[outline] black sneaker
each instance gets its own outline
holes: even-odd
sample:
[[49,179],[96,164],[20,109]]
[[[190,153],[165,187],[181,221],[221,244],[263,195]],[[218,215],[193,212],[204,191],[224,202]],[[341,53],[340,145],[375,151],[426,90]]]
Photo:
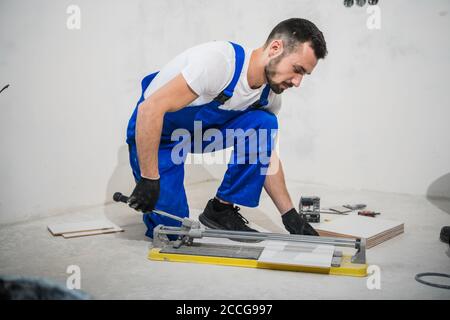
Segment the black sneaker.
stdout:
[[[247,226],[249,222],[239,213],[240,207],[230,205],[227,209],[220,211],[215,210],[213,205],[214,199],[210,199],[203,213],[199,217],[200,222],[207,227],[212,229],[216,229],[236,231],[258,232],[258,231]],[[250,242],[258,242],[261,240],[239,240],[237,241]]]

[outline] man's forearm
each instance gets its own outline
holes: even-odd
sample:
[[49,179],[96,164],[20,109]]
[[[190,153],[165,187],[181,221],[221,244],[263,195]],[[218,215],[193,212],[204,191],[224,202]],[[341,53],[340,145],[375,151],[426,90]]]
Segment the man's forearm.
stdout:
[[[265,180],[264,187],[266,191],[269,195],[277,208],[282,215],[294,207],[286,186],[283,169],[280,161],[276,153],[277,152],[273,152],[271,157],[270,164],[271,168],[277,168],[275,173],[267,175]],[[269,172],[271,172],[270,168]]]
[[136,138],[138,158],[141,172],[141,176],[148,178],[159,178],[158,163],[158,152],[161,135],[164,112],[153,106],[151,101],[144,101],[139,107],[138,111],[136,129]]

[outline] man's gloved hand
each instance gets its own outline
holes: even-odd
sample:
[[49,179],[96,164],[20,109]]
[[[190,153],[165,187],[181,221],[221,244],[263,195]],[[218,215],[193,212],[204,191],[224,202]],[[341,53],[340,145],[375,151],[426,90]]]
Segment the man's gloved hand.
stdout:
[[160,190],[160,179],[149,179],[142,177],[134,189],[128,200],[128,205],[132,208],[138,211],[144,212],[148,212],[153,210],[158,199]]
[[288,231],[292,234],[306,235],[319,236],[319,235],[309,223],[293,208],[293,209],[282,215],[282,220],[285,227],[287,231]]

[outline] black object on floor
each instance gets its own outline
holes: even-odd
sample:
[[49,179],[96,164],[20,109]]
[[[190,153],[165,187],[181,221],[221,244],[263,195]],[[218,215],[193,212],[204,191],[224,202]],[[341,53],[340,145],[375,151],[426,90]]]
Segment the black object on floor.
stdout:
[[0,300],[88,300],[92,299],[88,294],[80,290],[71,290],[61,284],[48,279],[42,278],[15,276],[0,276]]
[[425,272],[427,273],[420,273],[415,276],[415,280],[423,284],[434,287],[439,288],[446,289],[450,290],[450,286],[448,285],[434,283],[421,279],[424,277],[429,277],[429,276],[433,277],[437,277],[450,278],[450,274],[446,274],[430,272]]
[[[450,286],[448,285],[434,283],[421,279],[424,277],[433,277],[450,278],[450,274],[446,274],[431,272],[427,272],[423,273],[420,273],[415,276],[415,280],[423,284],[437,288],[448,289],[450,290]],[[441,230],[440,236],[440,240],[450,245],[450,226],[444,226]]]
[[450,226],[444,226],[441,230],[440,237],[441,241],[442,241],[450,245]]
[[5,85],[0,91],[0,94],[2,92],[9,87],[9,84]]

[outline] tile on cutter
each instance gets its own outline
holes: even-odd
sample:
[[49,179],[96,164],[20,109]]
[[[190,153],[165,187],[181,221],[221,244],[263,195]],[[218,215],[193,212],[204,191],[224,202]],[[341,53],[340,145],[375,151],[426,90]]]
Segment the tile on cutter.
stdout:
[[335,247],[331,245],[320,245],[305,243],[295,243],[276,241],[267,241],[266,245],[258,261],[270,263],[274,263],[290,265],[296,265],[316,267],[330,267]]

